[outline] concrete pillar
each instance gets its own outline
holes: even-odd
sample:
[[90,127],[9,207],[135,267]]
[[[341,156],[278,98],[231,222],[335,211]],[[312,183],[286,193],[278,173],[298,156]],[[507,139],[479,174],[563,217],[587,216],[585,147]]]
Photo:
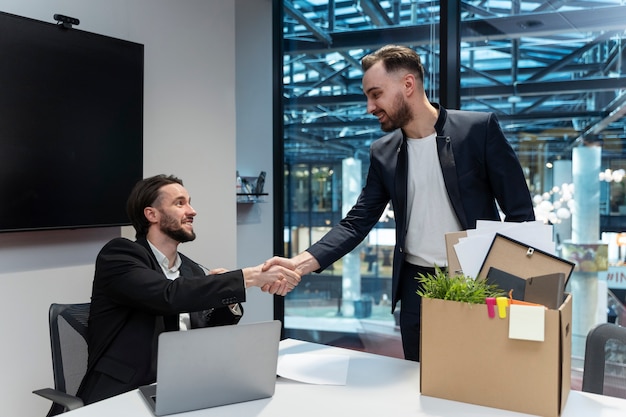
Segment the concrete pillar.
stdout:
[[601,170],[601,147],[593,146],[591,147],[577,147],[573,149],[572,156],[572,173],[575,190],[575,212],[572,217],[572,243],[591,243],[599,241],[600,219],[600,189],[599,174]]
[[572,216],[572,239],[563,245],[563,257],[576,263],[576,269],[572,274],[567,289],[572,293],[573,301],[572,336],[572,355],[576,358],[584,358],[585,343],[587,334],[598,322],[598,310],[601,297],[598,288],[598,271],[609,266],[605,264],[607,245],[600,242],[600,188],[599,175],[601,168],[601,147],[578,147],[573,149],[572,158],[572,172],[574,187],[575,210]]
[[[556,160],[553,162],[552,177],[553,185],[562,188],[563,184],[570,184],[573,182],[572,173],[572,160]],[[572,217],[571,217],[564,219],[560,219],[561,222],[556,224],[553,226],[555,237],[558,237],[558,244],[564,241],[572,239]]]
[[[342,294],[342,311],[344,315],[350,316],[354,315],[354,301],[360,299],[361,295],[361,249],[360,244],[355,250],[343,257]],[[355,203],[362,189],[362,185],[361,161],[354,158],[347,158],[342,161],[342,216],[345,216]]]

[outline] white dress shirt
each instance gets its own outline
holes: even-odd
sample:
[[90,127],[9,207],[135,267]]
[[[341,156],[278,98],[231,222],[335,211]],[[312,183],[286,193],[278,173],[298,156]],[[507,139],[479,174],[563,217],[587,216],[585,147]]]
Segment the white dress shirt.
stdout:
[[[173,266],[169,268],[169,259],[150,242],[148,241],[149,245],[153,252],[163,272],[168,279],[173,280],[177,279],[180,275],[180,268],[182,261],[178,253],[176,254],[176,258]],[[179,313],[179,330],[187,330],[191,328],[190,318],[189,313]],[[235,315],[242,315],[241,310],[238,304],[229,306],[231,311]]]

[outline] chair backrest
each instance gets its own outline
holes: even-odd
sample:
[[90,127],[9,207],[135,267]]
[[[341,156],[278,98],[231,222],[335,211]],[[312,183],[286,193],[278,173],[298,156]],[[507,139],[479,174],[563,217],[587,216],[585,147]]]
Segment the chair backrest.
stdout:
[[587,336],[584,364],[582,390],[588,392],[626,398],[626,328],[612,323],[603,323],[592,329]]
[[90,303],[83,303],[79,304],[51,304],[49,311],[49,320],[52,356],[55,389],[59,390],[71,395],[75,395],[86,372],[88,356],[87,341],[87,331]]

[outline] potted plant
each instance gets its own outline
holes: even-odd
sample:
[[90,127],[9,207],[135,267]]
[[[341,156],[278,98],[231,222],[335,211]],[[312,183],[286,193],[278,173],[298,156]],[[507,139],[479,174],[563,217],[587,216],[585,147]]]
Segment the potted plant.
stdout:
[[443,271],[439,267],[435,267],[435,274],[420,274],[416,277],[422,284],[417,294],[424,298],[430,298],[461,302],[465,302],[473,304],[485,304],[486,297],[494,297],[505,296],[505,292],[500,289],[497,285],[490,284],[485,280],[477,280],[471,277],[461,274],[455,275],[450,277]]

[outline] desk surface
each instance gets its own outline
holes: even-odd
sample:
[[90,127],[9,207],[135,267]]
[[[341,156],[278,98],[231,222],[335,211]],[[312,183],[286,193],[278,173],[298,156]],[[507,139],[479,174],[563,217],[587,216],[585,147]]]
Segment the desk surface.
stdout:
[[[457,417],[461,415],[465,417],[519,417],[528,415],[513,412],[424,396],[419,394],[419,363],[350,350],[287,339],[280,343],[280,354],[304,353],[327,354],[345,354],[350,356],[347,384],[343,386],[314,385],[278,378],[275,394],[272,398],[179,414],[175,417],[273,417],[287,415],[296,415],[300,417],[339,416],[377,416]],[[69,417],[109,417],[114,415],[118,417],[154,417],[136,390],[63,414]],[[626,400],[576,391],[571,391],[566,407],[561,417],[624,417],[626,410]]]

